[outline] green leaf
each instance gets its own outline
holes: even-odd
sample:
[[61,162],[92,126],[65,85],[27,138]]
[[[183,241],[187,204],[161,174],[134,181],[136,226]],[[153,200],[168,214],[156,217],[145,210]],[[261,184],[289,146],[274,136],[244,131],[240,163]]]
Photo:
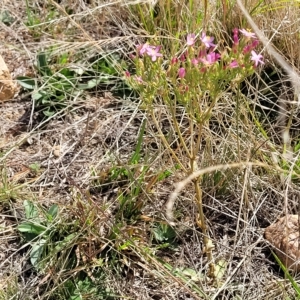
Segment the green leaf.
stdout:
[[297,152],[300,148],[300,143],[299,143],[295,146],[294,151],[295,152]]
[[13,18],[8,10],[5,10],[0,12],[0,22],[1,22],[8,26],[12,24],[14,22],[14,18]]
[[43,111],[43,114],[48,117],[50,117],[54,115],[56,113],[53,111]]
[[63,65],[67,63],[69,58],[68,53],[63,53],[59,59],[59,60],[58,64],[61,65]]
[[70,79],[74,78],[75,72],[72,70],[68,68],[63,68],[65,69],[62,69],[58,72],[61,74],[66,77]]
[[36,91],[37,92],[33,92],[31,96],[33,100],[37,101],[44,97],[45,96],[44,93],[43,93]]
[[174,173],[171,172],[173,171],[167,170],[165,170],[165,171],[159,174],[157,180],[157,181],[161,181],[167,178]]
[[141,126],[139,134],[137,143],[134,154],[133,155],[130,160],[130,164],[137,164],[141,156],[141,148],[143,140],[144,132],[145,131],[146,119],[144,119]]
[[176,269],[176,272],[177,270],[179,274],[180,273],[185,276],[190,278],[192,281],[197,282],[202,281],[200,280],[205,280],[205,276],[203,274],[199,273],[198,273],[193,269],[189,268],[185,268],[181,270],[180,269]]
[[36,85],[35,80],[33,78],[25,76],[19,76],[16,78],[18,83],[23,87],[26,89],[31,90],[35,89]]
[[26,200],[25,199],[24,204],[25,214],[27,219],[35,219],[37,218],[39,213],[36,207],[33,203],[33,202]]
[[41,239],[34,243],[34,244],[30,253],[30,260],[33,266],[36,268],[38,267],[38,264],[44,251],[44,247],[46,243],[46,241],[45,239]]
[[290,281],[298,297],[296,298],[299,299],[300,295],[300,288],[295,279],[290,275],[288,270],[278,257],[273,251],[271,251],[276,260],[280,267],[283,271],[288,280]]
[[89,80],[86,84],[79,84],[78,87],[81,91],[82,90],[91,89],[97,86],[101,81],[100,79],[91,79],[93,80]]
[[58,205],[54,204],[55,205],[52,205],[49,209],[47,214],[49,218],[50,216],[51,221],[57,216],[58,210]]
[[215,265],[215,276],[217,280],[221,280],[224,276],[226,271],[227,263],[225,260],[219,260]]
[[45,52],[42,52],[37,55],[37,66],[39,71],[45,75],[51,76],[53,74],[48,66],[47,58]]
[[71,241],[76,237],[77,233],[73,233],[71,234],[66,237],[61,241],[57,242],[57,245],[55,247],[55,251],[58,252],[59,252],[65,248],[70,242]]
[[37,172],[40,170],[40,164],[36,163],[32,163],[34,164],[30,164],[29,167],[32,171]]
[[24,233],[25,232],[32,233],[38,235],[44,233],[47,229],[48,228],[42,225],[31,222],[22,222],[18,227],[18,229],[19,231]]
[[156,240],[159,242],[169,241],[170,243],[176,237],[176,233],[172,227],[170,225],[166,224],[158,224],[160,225],[152,230],[152,231]]

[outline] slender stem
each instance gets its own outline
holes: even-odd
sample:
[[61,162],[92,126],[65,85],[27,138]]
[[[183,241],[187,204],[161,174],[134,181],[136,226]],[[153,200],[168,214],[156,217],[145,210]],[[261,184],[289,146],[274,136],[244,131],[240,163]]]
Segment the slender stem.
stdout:
[[194,160],[196,156],[196,152],[194,146],[194,123],[192,118],[191,117],[189,121],[190,125],[190,135],[191,139],[190,146],[190,154],[191,152],[190,159],[193,160]]
[[205,250],[209,263],[209,276],[213,278],[215,277],[215,266],[213,262],[213,256],[212,251],[214,247],[208,235],[207,225],[205,219],[204,213],[203,211],[202,194],[202,190],[200,187],[201,176],[194,180],[194,186],[196,193],[196,201],[198,208],[199,215],[199,219],[197,218],[196,222],[201,229],[203,234],[203,240],[205,248]]
[[240,143],[239,132],[239,110],[240,112],[239,106],[240,102],[239,101],[239,97],[240,89],[238,86],[237,90],[237,94],[236,111],[236,126],[237,136],[236,134],[237,138],[237,151],[239,163],[241,160]]
[[[208,231],[206,222],[203,210],[202,193],[201,184],[202,176],[198,176],[194,181],[194,187],[196,195],[195,196],[195,201],[197,205],[198,211],[198,215],[196,219],[197,225],[201,228],[203,235],[203,241],[205,250],[209,263],[209,275],[211,278],[215,278],[215,266],[213,260],[213,255],[212,251],[213,249],[213,245],[208,235]],[[196,165],[197,154],[199,151],[202,138],[202,129],[207,115],[209,115],[214,106],[217,101],[217,97],[214,97],[213,102],[206,113],[200,113],[203,117],[203,121],[197,122],[198,135],[196,143],[194,143],[193,136],[194,129],[194,125],[192,117],[190,122],[191,132],[191,139],[192,137],[191,146],[191,153],[192,155],[190,160],[191,168],[191,174],[197,171],[197,163]]]
[[151,113],[152,120],[153,120],[158,131],[161,139],[166,149],[171,153],[173,157],[180,166],[183,171],[187,174],[188,174],[188,172],[187,170],[181,162],[175,153],[171,148],[162,131],[154,114],[153,110],[151,110],[150,115]]
[[178,135],[180,142],[182,145],[186,153],[189,157],[190,159],[191,157],[191,153],[188,149],[186,144],[184,140],[180,129],[178,123],[176,119],[175,110],[171,109],[172,117],[174,123],[175,129]]
[[202,124],[198,124],[198,135],[196,144],[194,149],[194,153],[197,153],[199,151],[201,142],[202,132]]

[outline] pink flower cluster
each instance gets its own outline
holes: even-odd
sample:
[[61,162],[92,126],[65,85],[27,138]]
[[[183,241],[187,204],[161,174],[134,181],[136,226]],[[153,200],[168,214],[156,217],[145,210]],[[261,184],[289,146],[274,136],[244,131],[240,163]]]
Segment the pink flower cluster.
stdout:
[[[206,48],[214,47],[217,45],[213,44],[214,37],[207,36],[205,32],[202,32],[201,39],[200,37],[201,42],[205,45]],[[187,35],[187,45],[189,46],[193,46],[195,44],[196,40],[196,35],[193,33]]]
[[139,55],[143,56],[145,55],[149,55],[147,56],[151,57],[152,61],[156,61],[158,57],[162,57],[162,54],[159,52],[161,48],[161,46],[154,46],[148,44],[148,43],[144,43],[146,44],[140,45],[137,48]]
[[263,57],[261,54],[257,54],[254,50],[257,46],[259,42],[256,37],[255,33],[245,29],[238,30],[236,27],[233,31],[234,48],[235,48],[239,45],[238,32],[242,33],[242,34],[246,41],[246,45],[244,45],[243,50],[243,54],[246,54],[251,52],[251,58],[250,56],[251,61],[253,61],[256,68],[259,64],[264,64],[263,59],[262,61]]
[[[259,42],[254,32],[244,29],[233,28],[233,44],[231,49],[228,47],[218,53],[217,48],[221,48],[214,44],[214,37],[207,35],[204,31],[198,36],[194,33],[188,33],[186,40],[187,50],[177,57],[173,57],[170,62],[170,68],[168,74],[173,69],[179,78],[182,79],[190,74],[189,70],[192,68],[196,68],[202,73],[207,72],[220,73],[220,76],[226,76],[224,70],[240,68],[244,70],[252,70],[260,64],[264,64],[263,56],[255,51],[256,48]],[[164,55],[160,54],[161,46],[156,46],[147,43],[137,46],[137,54],[141,57],[148,56],[154,62]],[[145,84],[141,76],[135,76],[134,78],[137,83],[141,84]],[[130,77],[129,71],[125,72],[125,77]],[[196,46],[197,41],[201,42],[196,51]]]
[[[243,62],[239,63],[237,58],[241,58],[238,53],[240,44],[242,47],[242,54],[245,55],[251,52],[250,60],[254,62],[254,66],[256,67],[260,64],[264,64],[263,60],[263,56],[261,54],[257,54],[254,50],[257,46],[259,42],[256,37],[255,33],[245,29],[240,29],[235,28],[233,31],[233,45],[232,50],[233,54],[230,63],[229,61],[225,67],[231,69],[240,67],[244,67]],[[210,66],[217,62],[221,59],[221,54],[215,52],[216,45],[213,42],[215,37],[207,36],[205,32],[202,32],[200,39],[201,43],[200,50],[198,56],[191,58],[191,64],[196,66],[201,62],[203,66],[201,70],[204,71]],[[186,45],[190,48],[193,48],[197,40],[196,34],[191,33],[187,35]],[[182,66],[178,71],[179,78],[183,78],[187,72]],[[186,61],[188,51],[180,56],[180,61]],[[178,58],[174,58],[171,60],[171,64],[174,64],[178,62]],[[239,33],[243,34],[243,39],[241,43],[239,38]]]
[[[200,38],[202,45],[200,48],[198,55],[190,59],[191,64],[195,67],[199,66],[201,71],[204,72],[211,66],[217,62],[218,62],[221,57],[221,55],[213,50],[217,46],[213,43],[214,37],[209,36],[203,31]],[[191,52],[187,51],[181,55],[178,60],[176,57],[171,59],[171,66],[179,62],[185,63],[190,57],[190,53]],[[187,34],[187,41],[186,43],[188,47],[193,47],[197,39],[195,33]],[[178,78],[184,78],[186,74],[186,70],[183,66],[178,69]]]

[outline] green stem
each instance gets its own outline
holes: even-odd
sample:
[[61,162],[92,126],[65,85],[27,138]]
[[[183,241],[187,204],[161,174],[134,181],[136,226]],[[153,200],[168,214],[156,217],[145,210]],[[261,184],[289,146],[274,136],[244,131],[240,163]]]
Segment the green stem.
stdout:
[[159,133],[161,139],[165,147],[171,154],[176,161],[180,166],[183,171],[187,174],[188,174],[188,172],[187,170],[181,162],[175,153],[171,148],[162,131],[154,114],[153,110],[151,110],[150,114],[155,125]]
[[178,124],[177,119],[176,121],[175,108],[174,111],[171,107],[172,118],[174,123],[175,129],[178,135],[180,142],[189,158],[191,158],[191,153],[188,149],[188,148],[185,142],[181,133],[181,131]]
[[203,234],[203,239],[205,251],[206,254],[209,262],[209,275],[211,278],[215,278],[215,266],[213,262],[213,256],[212,252],[213,248],[213,245],[208,235],[207,225],[205,219],[204,213],[203,211],[202,194],[202,190],[200,186],[201,177],[200,176],[195,180],[194,181],[194,186],[196,194],[196,201],[198,209],[199,217],[196,222],[201,229]]

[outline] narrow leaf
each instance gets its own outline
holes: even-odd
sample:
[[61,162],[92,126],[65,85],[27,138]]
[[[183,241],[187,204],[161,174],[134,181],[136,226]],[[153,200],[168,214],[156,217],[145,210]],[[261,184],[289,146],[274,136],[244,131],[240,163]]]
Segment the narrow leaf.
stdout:
[[33,219],[37,217],[38,215],[38,211],[34,204],[30,201],[26,200],[24,202],[25,214],[27,219]]
[[58,205],[55,204],[53,205],[49,208],[48,213],[52,218],[53,219],[57,216],[58,210]]
[[23,87],[26,89],[31,90],[33,90],[35,87],[36,86],[35,81],[34,79],[26,76],[19,76],[16,78],[18,83]]

